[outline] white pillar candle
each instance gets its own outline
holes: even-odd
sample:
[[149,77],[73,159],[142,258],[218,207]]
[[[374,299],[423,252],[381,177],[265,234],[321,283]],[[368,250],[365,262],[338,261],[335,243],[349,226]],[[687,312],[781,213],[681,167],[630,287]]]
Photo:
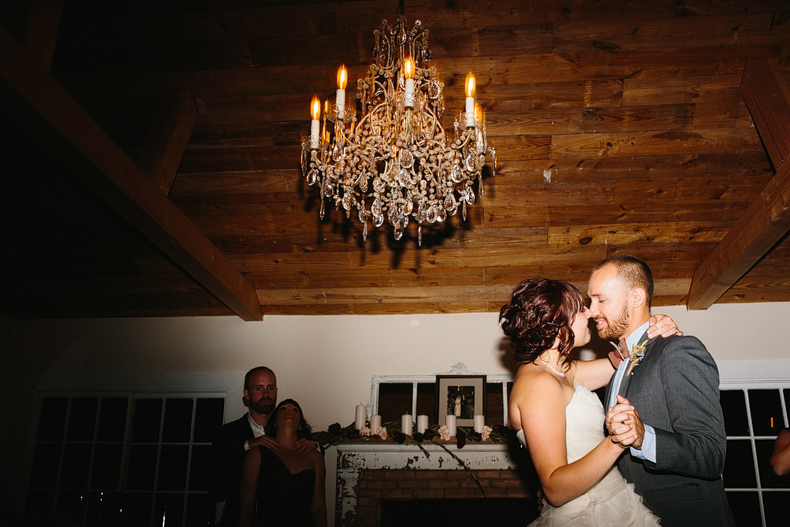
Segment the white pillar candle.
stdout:
[[316,95],[311,102],[311,115],[312,119],[311,124],[310,147],[312,149],[318,149],[319,143],[320,124],[319,120],[320,114],[320,101]]
[[338,81],[338,88],[336,94],[336,106],[337,118],[342,120],[344,118],[345,110],[345,90],[347,79],[347,73],[344,65],[341,65],[338,71],[337,79]]
[[405,77],[404,90],[405,88],[404,99],[404,106],[408,108],[413,108],[415,104],[414,87],[415,87],[414,80],[414,64],[411,58],[407,58],[404,62],[403,72]]
[[421,434],[425,432],[428,427],[428,416],[426,415],[418,415],[417,418],[417,432]]
[[473,419],[474,427],[474,431],[478,433],[482,433],[485,425],[485,419],[484,415],[475,415]]
[[401,430],[403,434],[411,436],[412,434],[413,422],[411,414],[403,414],[401,420]]
[[466,102],[465,111],[466,117],[465,124],[467,128],[475,126],[475,103],[474,98],[476,86],[475,83],[475,79],[471,72],[467,75],[466,82]]
[[448,432],[451,437],[456,436],[457,429],[456,424],[456,415],[446,415],[446,425]]
[[362,404],[357,404],[355,411],[355,429],[359,430],[364,427],[366,422],[367,410],[366,406]]
[[381,427],[381,416],[379,415],[372,415],[370,419],[370,431],[371,435],[375,435],[377,434],[377,430]]

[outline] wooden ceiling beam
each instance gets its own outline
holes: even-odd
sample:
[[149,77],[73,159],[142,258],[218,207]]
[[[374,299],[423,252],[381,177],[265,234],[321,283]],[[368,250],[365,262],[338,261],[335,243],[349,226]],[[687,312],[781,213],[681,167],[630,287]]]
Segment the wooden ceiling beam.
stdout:
[[190,89],[184,88],[176,92],[165,104],[147,135],[136,161],[140,168],[153,179],[166,195],[170,193],[178,168],[189,141],[192,131],[197,120],[197,110],[195,101]]
[[263,316],[254,286],[163,193],[160,189],[82,109],[42,67],[38,60],[12,36],[8,30],[0,27],[0,109],[51,153],[93,191],[171,258],[200,284],[244,320],[261,320]]
[[790,163],[787,158],[790,153],[790,90],[772,59],[748,59],[741,84],[741,90],[756,127],[776,170],[776,174],[735,225],[694,273],[687,303],[688,309],[707,309],[723,295],[784,237],[790,229]]

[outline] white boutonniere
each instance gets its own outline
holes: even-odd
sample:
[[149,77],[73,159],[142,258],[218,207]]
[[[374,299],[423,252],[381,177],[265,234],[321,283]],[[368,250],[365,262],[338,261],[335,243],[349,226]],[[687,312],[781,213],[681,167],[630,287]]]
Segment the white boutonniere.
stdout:
[[632,374],[634,368],[639,365],[640,362],[644,356],[646,345],[650,341],[646,340],[636,345],[635,345],[630,354],[630,361],[626,371],[625,375],[628,376]]

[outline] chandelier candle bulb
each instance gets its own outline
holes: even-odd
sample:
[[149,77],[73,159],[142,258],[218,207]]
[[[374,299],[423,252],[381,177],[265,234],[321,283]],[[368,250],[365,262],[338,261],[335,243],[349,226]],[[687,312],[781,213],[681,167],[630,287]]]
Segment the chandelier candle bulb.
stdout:
[[345,89],[347,81],[347,72],[344,65],[341,64],[340,68],[338,69],[337,80],[338,88],[336,94],[336,110],[338,120],[343,120],[345,115]]
[[466,118],[466,126],[467,128],[475,126],[475,92],[476,88],[475,83],[475,77],[470,71],[466,78],[466,104],[465,108]]
[[312,100],[311,107],[312,120],[311,123],[310,148],[314,150],[318,149],[319,143],[320,124],[319,119],[321,106],[320,101],[316,95]]
[[363,404],[357,404],[355,410],[355,429],[359,430],[364,427],[366,422],[367,412],[367,407]]
[[403,414],[401,420],[401,431],[403,434],[411,436],[412,434],[413,425],[412,414]]
[[377,431],[381,426],[381,415],[371,415],[370,420],[370,435],[377,435]]
[[413,59],[409,58],[404,61],[403,73],[404,72],[405,79],[404,88],[405,86],[404,103],[405,107],[410,108],[414,108],[415,102],[414,89],[415,85],[414,80],[414,64]]
[[425,433],[425,432],[428,427],[428,416],[426,415],[418,415],[417,418],[417,432],[421,434]]
[[450,437],[456,436],[457,431],[457,427],[456,425],[457,421],[455,415],[446,415],[446,426]]
[[473,421],[473,425],[474,431],[478,433],[482,433],[485,425],[485,419],[484,415],[477,414],[479,415],[474,415]]

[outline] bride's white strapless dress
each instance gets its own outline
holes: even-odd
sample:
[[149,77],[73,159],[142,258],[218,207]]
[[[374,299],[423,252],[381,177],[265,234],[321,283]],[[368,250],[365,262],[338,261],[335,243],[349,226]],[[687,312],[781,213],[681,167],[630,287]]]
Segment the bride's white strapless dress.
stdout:
[[[615,464],[597,484],[586,493],[557,508],[544,501],[543,514],[528,527],[591,526],[632,527],[659,526],[659,519],[642,502],[641,497],[635,493],[633,484],[626,483]],[[605,416],[603,406],[596,395],[580,385],[576,389],[570,403],[566,406],[566,440],[568,464],[583,457],[600,443],[605,438],[603,430]],[[522,430],[517,433],[518,440],[526,447],[524,432]]]

